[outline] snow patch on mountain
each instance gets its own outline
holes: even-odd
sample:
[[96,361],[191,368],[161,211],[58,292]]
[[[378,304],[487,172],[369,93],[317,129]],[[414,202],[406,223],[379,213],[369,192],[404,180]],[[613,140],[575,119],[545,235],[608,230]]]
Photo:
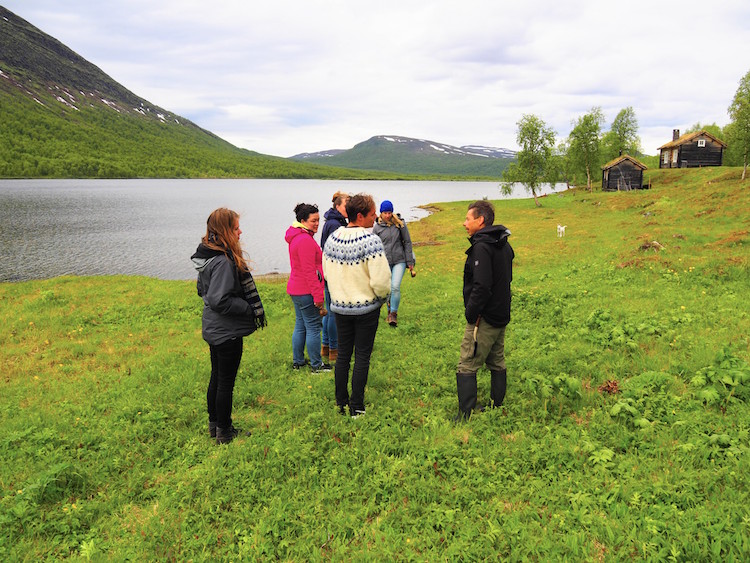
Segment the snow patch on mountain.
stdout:
[[[517,153],[509,149],[472,145],[457,147],[443,143],[422,139],[391,135],[381,135],[373,137],[367,141],[359,144],[383,142],[394,143],[405,145],[409,145],[409,150],[422,153],[433,153],[443,155],[454,155],[487,158],[514,159]],[[328,158],[347,151],[336,149],[316,152],[298,154],[290,158],[301,160],[315,158]]]

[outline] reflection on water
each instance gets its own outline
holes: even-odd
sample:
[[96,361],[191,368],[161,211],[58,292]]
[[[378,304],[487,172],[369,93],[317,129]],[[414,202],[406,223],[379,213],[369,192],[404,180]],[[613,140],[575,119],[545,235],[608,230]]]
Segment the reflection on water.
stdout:
[[[68,275],[136,274],[168,279],[193,279],[195,274],[189,259],[205,230],[205,222],[212,209],[225,206],[240,212],[243,246],[250,257],[255,273],[289,272],[289,262],[284,232],[294,219],[293,207],[299,202],[316,203],[322,214],[331,206],[331,195],[338,190],[354,193],[366,192],[373,195],[378,205],[384,199],[389,199],[408,222],[428,215],[416,206],[436,202],[502,198],[498,183],[488,182],[321,181],[317,180],[0,180],[0,281],[16,281]],[[516,186],[512,197],[528,197],[522,187]]]

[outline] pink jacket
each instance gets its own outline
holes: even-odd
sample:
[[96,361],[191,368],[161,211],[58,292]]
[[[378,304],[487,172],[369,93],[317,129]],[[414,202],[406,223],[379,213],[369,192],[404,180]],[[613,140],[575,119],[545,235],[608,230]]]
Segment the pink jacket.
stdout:
[[291,271],[287,285],[287,294],[292,295],[312,295],[314,303],[324,303],[324,281],[322,265],[322,252],[320,247],[313,237],[311,232],[295,224],[289,227],[284,237],[289,246],[289,252]]

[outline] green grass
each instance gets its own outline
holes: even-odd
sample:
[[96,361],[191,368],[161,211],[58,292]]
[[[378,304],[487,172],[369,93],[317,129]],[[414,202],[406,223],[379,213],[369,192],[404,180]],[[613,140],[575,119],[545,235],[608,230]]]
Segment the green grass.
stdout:
[[[355,421],[335,413],[332,375],[290,370],[293,310],[282,280],[259,279],[259,289],[270,316],[269,328],[247,338],[235,394],[235,423],[253,433],[221,448],[208,439],[204,407],[209,355],[200,335],[201,303],[191,283],[132,277],[73,277],[0,285],[0,357],[4,387],[0,403],[0,557],[4,560],[74,559],[113,560],[590,560],[744,561],[750,557],[750,500],[748,496],[750,368],[748,245],[750,197],[737,169],[651,171],[652,190],[629,193],[574,192],[543,198],[539,209],[530,200],[496,201],[497,220],[510,228],[515,252],[513,316],[506,342],[509,384],[505,406],[455,426],[455,368],[462,329],[461,276],[466,240],[462,226],[466,203],[439,204],[441,211],[411,226],[420,274],[404,280],[398,328],[379,327],[367,391],[368,415]],[[480,402],[489,400],[489,374],[480,371]],[[567,224],[566,238],[556,238],[556,224]]]

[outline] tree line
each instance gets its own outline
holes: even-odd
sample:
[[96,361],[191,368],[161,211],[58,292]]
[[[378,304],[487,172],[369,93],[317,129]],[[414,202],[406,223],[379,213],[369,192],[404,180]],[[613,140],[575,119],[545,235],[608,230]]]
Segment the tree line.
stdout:
[[[647,156],[642,153],[636,114],[632,107],[626,107],[619,112],[606,132],[602,129],[606,121],[601,107],[594,107],[587,113],[574,120],[568,137],[558,143],[555,131],[538,116],[525,113],[517,123],[517,142],[521,149],[517,154],[517,160],[503,172],[503,180],[508,183],[502,187],[505,194],[511,191],[510,183],[522,183],[531,194],[538,207],[537,191],[541,184],[563,182],[569,185],[586,185],[589,190],[593,189],[593,179],[598,173],[602,165],[622,155],[627,154],[640,159],[648,166],[658,167],[658,156]],[[741,80],[737,91],[728,109],[730,121],[726,126],[694,124],[686,133],[703,130],[728,144],[723,163],[729,166],[743,166],[742,180],[745,180],[750,150],[750,70]]]

